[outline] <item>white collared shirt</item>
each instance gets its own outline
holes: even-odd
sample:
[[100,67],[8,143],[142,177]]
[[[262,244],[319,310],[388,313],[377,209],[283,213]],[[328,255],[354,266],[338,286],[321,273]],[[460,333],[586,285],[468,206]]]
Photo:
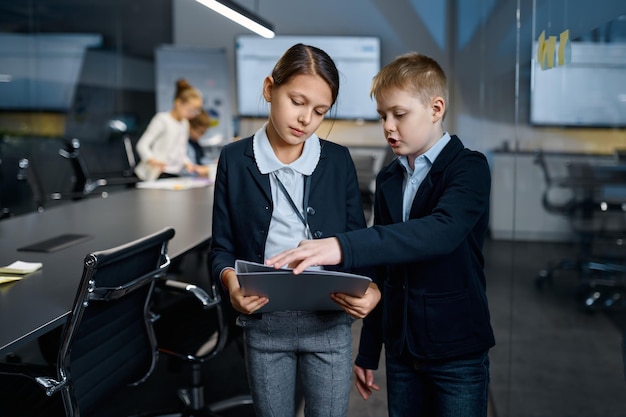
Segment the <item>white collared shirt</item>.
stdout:
[[309,238],[307,230],[293,209],[288,200],[279,187],[273,174],[275,173],[283,184],[299,210],[303,213],[304,177],[312,174],[318,163],[321,152],[320,139],[314,134],[305,140],[302,155],[296,160],[289,164],[285,164],[278,160],[270,144],[266,134],[266,123],[255,134],[253,138],[253,148],[255,160],[258,168],[262,174],[269,174],[273,206],[272,216],[265,246],[265,260],[285,250],[293,248],[302,240]]
[[429,172],[435,160],[445,146],[451,138],[447,131],[443,136],[425,153],[417,157],[414,163],[414,170],[410,167],[407,156],[402,156],[398,157],[399,161],[404,168],[403,203],[403,222],[408,220],[412,204],[419,187]]

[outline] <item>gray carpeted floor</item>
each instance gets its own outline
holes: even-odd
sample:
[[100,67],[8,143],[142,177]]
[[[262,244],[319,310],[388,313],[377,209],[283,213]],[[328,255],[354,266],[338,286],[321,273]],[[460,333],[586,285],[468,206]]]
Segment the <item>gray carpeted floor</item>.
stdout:
[[587,417],[626,416],[626,388],[623,356],[622,337],[626,330],[626,316],[623,309],[603,310],[585,308],[582,300],[589,292],[577,273],[570,271],[561,271],[539,287],[535,285],[539,270],[549,263],[575,254],[575,248],[567,244],[537,243],[519,243],[491,241],[485,250],[489,285],[488,291],[493,324],[498,344],[491,352],[491,393],[496,415],[511,417],[543,416],[560,417]]
[[[495,417],[626,417],[626,385],[621,336],[626,332],[626,309],[592,310],[583,307],[580,295],[586,295],[578,275],[572,271],[561,271],[540,286],[535,284],[539,271],[552,262],[573,256],[577,251],[572,245],[540,242],[522,242],[488,241],[485,250],[488,295],[497,345],[490,353],[491,364],[490,415]],[[364,402],[353,389],[349,415],[353,417],[376,417],[387,416],[384,391]],[[384,367],[379,370],[377,378],[384,389]],[[358,322],[355,326],[355,338],[359,328]]]

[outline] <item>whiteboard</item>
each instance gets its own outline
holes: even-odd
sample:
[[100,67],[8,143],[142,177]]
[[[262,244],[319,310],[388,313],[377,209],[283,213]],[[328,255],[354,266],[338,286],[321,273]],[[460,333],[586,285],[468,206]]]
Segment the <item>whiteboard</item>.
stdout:
[[[571,42],[571,62],[543,70],[535,58],[531,63],[531,87],[530,122],[535,125],[607,127],[622,127],[626,125],[626,43]],[[537,53],[537,41],[533,46],[533,58]]]
[[231,109],[226,54],[225,50],[193,47],[163,45],[157,48],[155,52],[156,70],[157,111],[167,111],[172,108],[175,94],[176,81],[183,77],[203,94],[203,108],[209,113],[212,120],[216,125],[209,128],[200,140],[200,144],[204,146],[219,146],[231,141],[233,134],[233,119]]
[[339,119],[355,119],[374,120],[378,119],[375,104],[369,95],[372,79],[380,69],[380,41],[376,37],[320,36],[280,36],[270,39],[249,35],[240,35],[236,41],[236,68],[237,108],[240,117],[267,117],[269,108],[262,95],[263,80],[270,75],[275,64],[287,49],[297,43],[302,43],[320,48],[330,55],[337,67],[340,75],[340,87],[336,107],[328,114]]

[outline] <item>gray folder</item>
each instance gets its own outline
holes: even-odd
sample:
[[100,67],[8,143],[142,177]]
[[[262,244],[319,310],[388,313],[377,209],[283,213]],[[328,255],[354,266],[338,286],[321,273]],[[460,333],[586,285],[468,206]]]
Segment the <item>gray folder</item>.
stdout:
[[290,269],[276,269],[261,264],[239,260],[237,260],[235,266],[240,285],[245,295],[256,295],[268,297],[269,302],[257,312],[285,311],[285,310],[300,311],[342,310],[340,306],[330,299],[330,294],[335,292],[348,294],[359,297],[363,295],[371,282],[369,277],[340,272],[323,270],[307,270],[295,276]]

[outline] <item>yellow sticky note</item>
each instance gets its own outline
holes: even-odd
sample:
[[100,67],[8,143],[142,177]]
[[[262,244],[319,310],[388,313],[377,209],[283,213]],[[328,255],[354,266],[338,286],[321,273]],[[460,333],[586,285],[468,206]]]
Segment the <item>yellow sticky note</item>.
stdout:
[[0,284],[2,284],[17,281],[22,279],[23,277],[24,276],[14,275],[12,276],[0,276]]
[[569,45],[568,46],[569,40],[569,30],[564,30],[560,35],[559,41],[558,58],[558,65],[561,66],[565,64],[566,62],[566,56],[565,52]]

